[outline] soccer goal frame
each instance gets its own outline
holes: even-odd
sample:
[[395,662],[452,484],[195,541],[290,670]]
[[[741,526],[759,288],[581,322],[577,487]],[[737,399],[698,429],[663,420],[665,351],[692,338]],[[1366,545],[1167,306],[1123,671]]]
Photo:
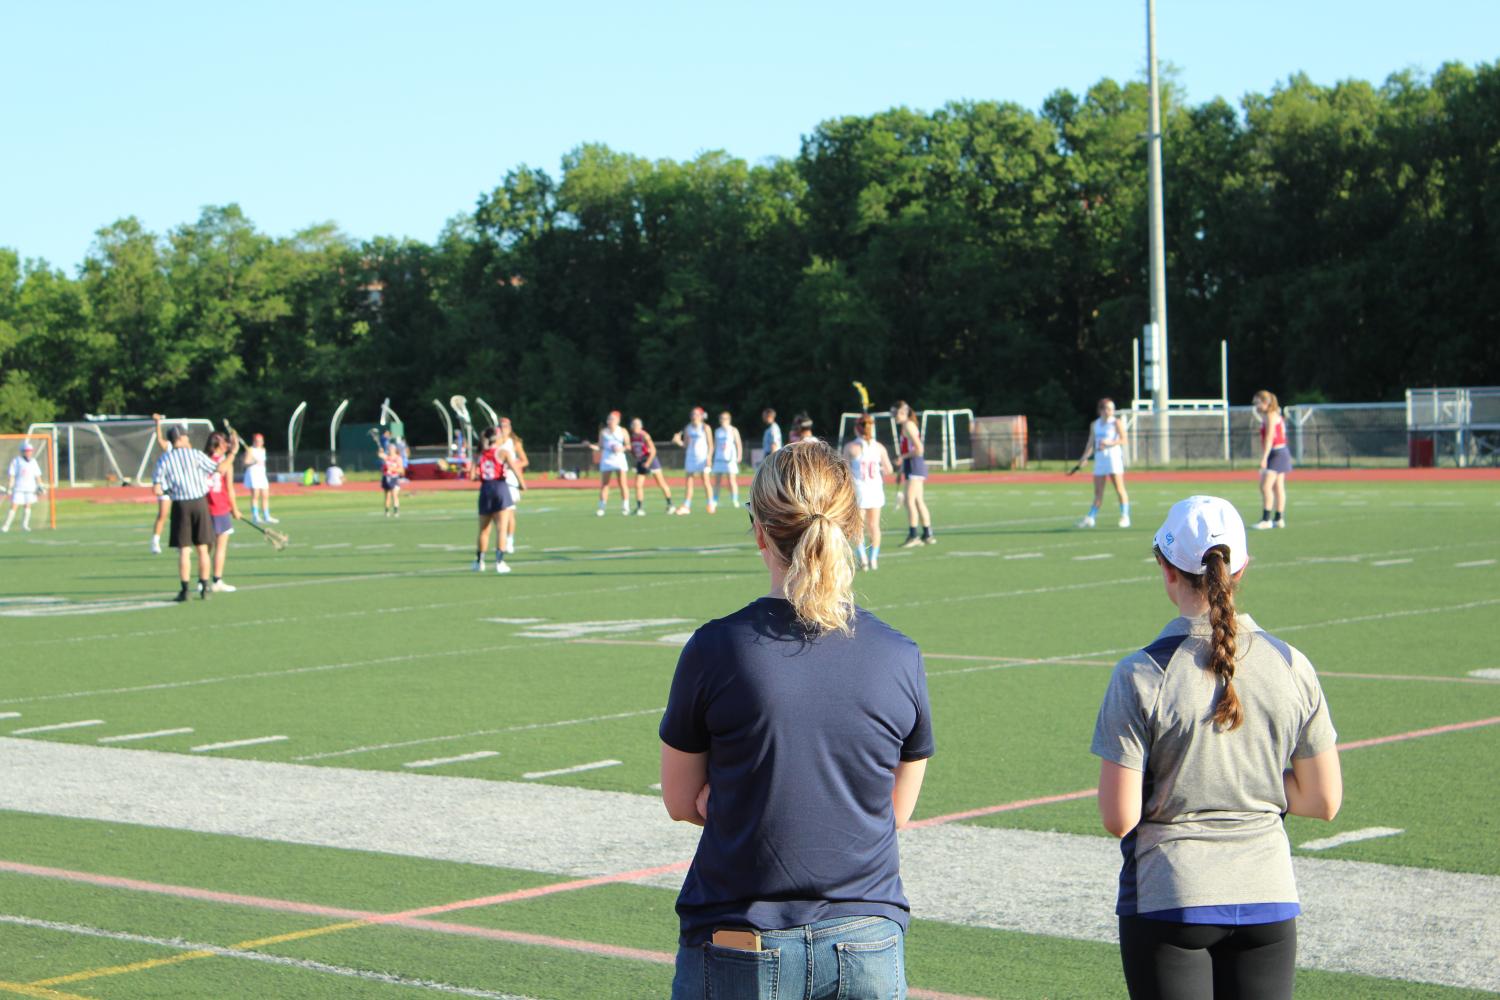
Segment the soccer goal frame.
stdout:
[[48,527],[55,530],[57,526],[56,509],[57,470],[55,435],[51,432],[20,434],[0,434],[0,456],[7,474],[4,484],[7,488],[6,499],[10,501],[8,472],[11,461],[22,453],[22,446],[29,441],[38,453],[33,456],[43,468],[45,491],[48,508]]
[[[971,408],[941,410],[935,409],[921,411],[919,427],[925,449],[929,440],[929,425],[936,425],[939,447],[939,463],[944,470],[951,470],[963,467],[972,467],[972,431],[975,417]],[[958,430],[960,422],[967,433],[968,446],[966,455],[960,455],[960,435]]]

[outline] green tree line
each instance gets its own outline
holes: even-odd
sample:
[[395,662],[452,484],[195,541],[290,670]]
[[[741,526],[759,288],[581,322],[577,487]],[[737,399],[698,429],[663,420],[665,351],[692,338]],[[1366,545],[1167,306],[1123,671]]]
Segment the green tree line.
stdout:
[[[167,412],[229,418],[277,437],[296,403],[310,399],[314,426],[349,396],[357,419],[389,396],[418,441],[438,435],[427,399],[481,394],[540,441],[566,430],[587,433],[614,407],[666,429],[691,407],[808,410],[825,428],[854,401],[851,379],[871,385],[877,401],[1028,415],[1040,429],[1078,422],[1100,394],[1129,397],[1132,341],[1147,318],[1144,84],[1104,80],[1083,94],[1057,90],[1035,111],[1007,102],[956,102],[929,113],[903,109],[826,121],[804,137],[799,156],[751,164],[716,151],[685,162],[648,160],[595,144],[566,155],[558,175],[518,166],[429,244],[407,239],[351,240],[330,223],[279,239],[258,231],[237,205],[219,206],[162,235],[127,217],[103,228],[75,275],[0,249],[0,430],[90,412]],[[1189,105],[1168,87],[1163,121],[1172,385],[1180,395],[1216,395],[1219,340],[1230,342],[1232,391],[1238,399],[1265,385],[1293,400],[1386,400],[1412,385],[1496,383],[1500,367],[1500,64],[1446,65],[1430,76],[1397,72],[1380,85],[1355,80],[1324,87],[1298,74],[1268,94]]]

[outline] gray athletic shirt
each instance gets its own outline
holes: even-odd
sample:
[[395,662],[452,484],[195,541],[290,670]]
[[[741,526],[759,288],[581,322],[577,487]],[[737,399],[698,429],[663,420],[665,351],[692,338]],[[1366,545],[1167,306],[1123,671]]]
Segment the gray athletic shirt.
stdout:
[[1248,615],[1239,615],[1237,631],[1238,654],[1233,684],[1244,710],[1244,724],[1232,731],[1216,731],[1211,720],[1219,685],[1207,667],[1211,630],[1207,617],[1173,619],[1151,645],[1122,659],[1115,667],[1098,716],[1091,753],[1143,773],[1143,807],[1141,823],[1122,840],[1123,863],[1117,914],[1136,915],[1196,907],[1298,902],[1282,814],[1287,809],[1282,774],[1293,758],[1311,757],[1335,747],[1337,737],[1315,672],[1303,653],[1259,628]]

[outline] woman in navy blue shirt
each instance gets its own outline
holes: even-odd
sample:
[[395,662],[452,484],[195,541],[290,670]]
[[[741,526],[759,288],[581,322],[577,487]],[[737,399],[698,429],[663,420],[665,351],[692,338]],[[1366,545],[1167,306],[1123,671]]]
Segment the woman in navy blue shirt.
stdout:
[[823,441],[790,444],[767,457],[755,474],[749,506],[755,539],[771,581],[768,595],[698,629],[681,654],[662,724],[662,796],[672,818],[705,826],[679,898],[680,942],[672,994],[674,1000],[905,997],[904,936],[910,910],[901,885],[896,831],[909,820],[934,746],[922,656],[914,642],[853,603],[852,586],[860,521],[850,466]]

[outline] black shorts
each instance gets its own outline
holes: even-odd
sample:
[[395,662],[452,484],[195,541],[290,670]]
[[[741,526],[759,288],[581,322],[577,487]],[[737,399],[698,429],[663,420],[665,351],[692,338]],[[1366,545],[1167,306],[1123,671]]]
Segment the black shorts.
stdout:
[[383,474],[381,480],[381,486],[384,491],[389,492],[393,491],[399,488],[400,482],[400,477]]
[[1267,467],[1268,471],[1284,474],[1289,473],[1294,469],[1289,447],[1281,446],[1272,449],[1267,458]]
[[649,475],[651,472],[663,469],[658,456],[653,456],[649,463],[646,459],[637,460],[634,467],[637,474],[642,475]]
[[215,539],[213,524],[206,498],[202,497],[193,500],[173,501],[171,505],[169,529],[170,546],[176,548],[190,548],[197,545],[211,545]]
[[502,479],[482,481],[480,491],[478,503],[478,511],[480,516],[489,516],[510,508],[514,506],[514,498],[507,483]]
[[1160,921],[1136,916],[1119,917],[1120,950],[1127,987],[1132,1000],[1197,1000],[1206,996],[1234,1000],[1292,1000],[1295,974],[1296,918],[1272,923],[1229,926]]

